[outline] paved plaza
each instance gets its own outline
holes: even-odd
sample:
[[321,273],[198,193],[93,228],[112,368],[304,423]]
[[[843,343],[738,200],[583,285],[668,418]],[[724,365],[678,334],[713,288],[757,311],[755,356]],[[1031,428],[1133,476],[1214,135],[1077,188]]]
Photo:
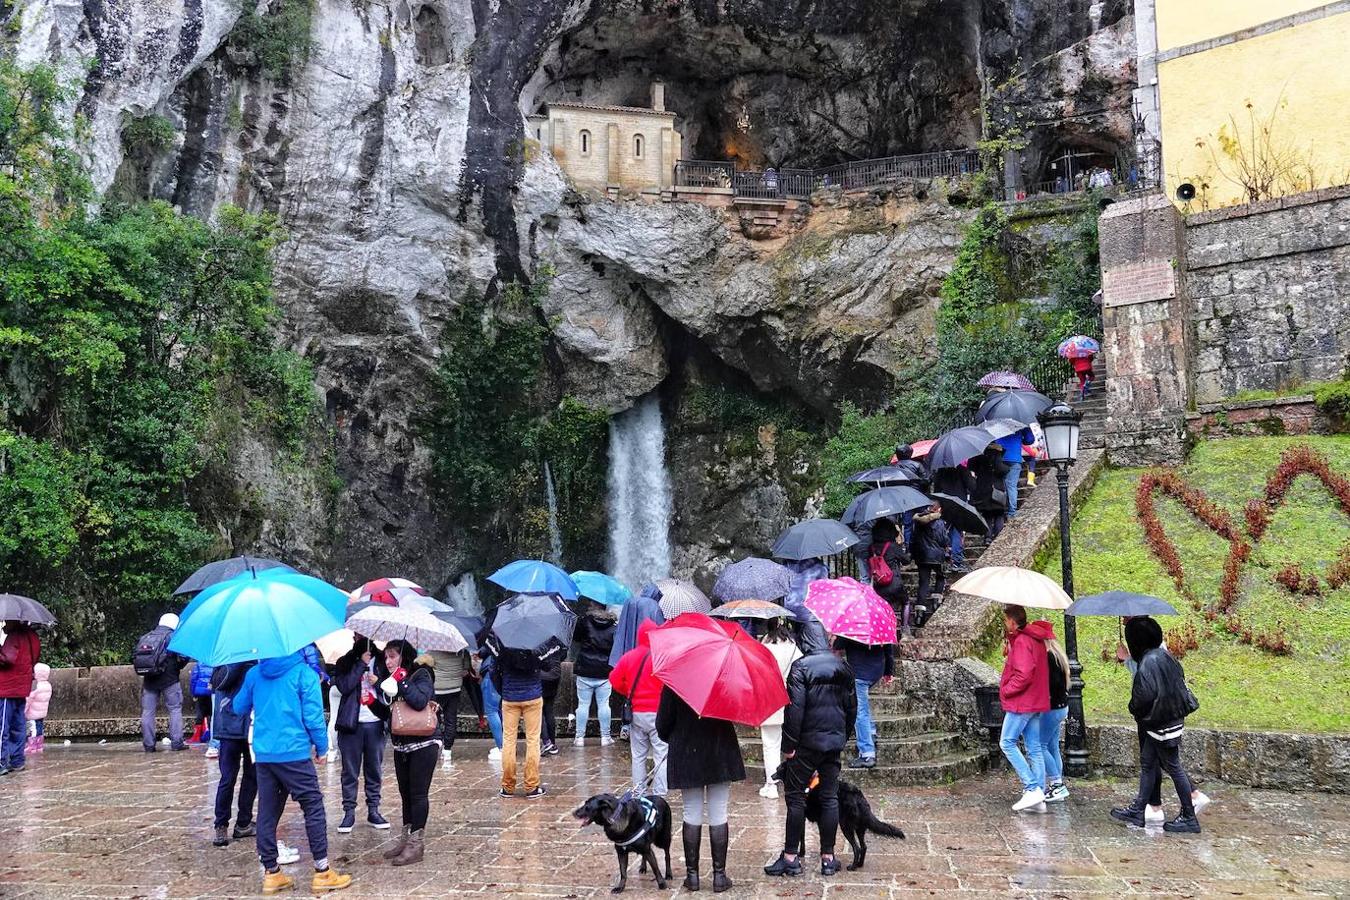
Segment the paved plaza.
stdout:
[[[865,871],[822,879],[816,870],[797,880],[768,879],[760,870],[782,844],[783,803],[758,797],[754,785],[738,785],[733,795],[730,873],[737,885],[728,897],[1082,897],[1153,893],[1176,897],[1309,895],[1350,896],[1350,797],[1261,791],[1207,784],[1216,802],[1203,817],[1204,835],[1179,836],[1125,829],[1106,816],[1108,805],[1127,796],[1127,785],[1103,780],[1071,785],[1075,796],[1046,815],[1014,815],[1007,809],[1016,792],[1005,772],[938,787],[895,789],[870,797],[877,814],[907,831],[906,841],[874,837]],[[0,852],[0,898],[138,897],[168,898],[252,896],[261,882],[251,838],[218,850],[210,845],[216,766],[200,751],[144,754],[137,744],[52,746],[19,774],[0,779],[4,837]],[[627,771],[626,746],[572,748],[543,763],[550,796],[541,801],[497,799],[498,780],[481,741],[462,741],[453,767],[436,773],[425,863],[399,870],[382,863],[380,852],[394,837],[360,823],[349,836],[333,831],[340,813],[338,766],[320,767],[328,801],[331,859],[356,880],[343,897],[406,897],[490,894],[579,898],[606,895],[615,869],[613,849],[594,828],[578,831],[569,813],[585,796],[621,785]],[[307,889],[309,865],[298,808],[289,804],[281,837],[302,850],[301,862],[289,868]],[[399,805],[388,758],[384,812],[397,823]],[[637,876],[635,860],[628,895],[653,896],[654,882]],[[684,870],[677,835],[674,848],[675,894]]]

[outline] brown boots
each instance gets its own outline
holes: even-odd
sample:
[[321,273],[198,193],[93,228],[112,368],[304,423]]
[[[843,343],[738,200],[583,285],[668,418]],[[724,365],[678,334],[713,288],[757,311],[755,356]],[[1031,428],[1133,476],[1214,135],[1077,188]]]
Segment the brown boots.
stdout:
[[400,854],[392,859],[392,865],[397,867],[414,864],[422,861],[424,856],[424,830],[409,831],[406,844]]
[[387,860],[392,860],[402,855],[409,841],[409,837],[411,830],[409,826],[404,826],[402,831],[395,845],[381,855]]

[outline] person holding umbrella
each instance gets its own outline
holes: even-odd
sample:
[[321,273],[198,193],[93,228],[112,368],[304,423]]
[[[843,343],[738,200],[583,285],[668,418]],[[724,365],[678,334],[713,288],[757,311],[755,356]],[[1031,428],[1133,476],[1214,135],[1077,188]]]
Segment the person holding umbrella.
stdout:
[[[1000,682],[999,696],[1004,712],[1000,748],[1023,785],[1023,795],[1012,806],[1013,811],[1045,811],[1046,772],[1042,751],[1041,725],[1042,715],[1050,709],[1049,682],[1046,642],[1054,638],[1053,628],[1048,621],[1040,620],[1028,623],[1025,607],[1008,604],[1005,608],[1006,659]],[[1018,747],[1019,737],[1025,741],[1025,757]]]
[[[614,691],[627,698],[626,710],[630,712],[630,747],[632,782],[637,786],[651,784],[649,793],[663,797],[667,795],[667,768],[668,746],[656,731],[656,719],[663,687],[653,672],[651,663],[650,634],[658,625],[653,620],[644,620],[638,628],[637,646],[623,655],[613,669],[609,679]],[[651,763],[651,775],[646,774],[648,759]]]
[[1016,516],[1018,506],[1018,491],[1024,456],[1023,447],[1030,447],[1035,444],[1036,438],[1030,427],[1025,427],[1018,431],[995,439],[995,443],[1003,450],[1003,461],[1008,467],[1004,477],[1007,511],[1008,518]]
[[26,701],[33,686],[34,667],[40,660],[41,643],[34,629],[25,622],[9,618],[5,623],[5,639],[0,648],[0,775],[23,771],[26,765],[25,750],[27,739],[27,726],[25,716]]
[[812,618],[798,626],[798,644],[803,655],[792,664],[787,681],[789,702],[784,714],[783,737],[783,778],[786,792],[787,812],[784,849],[777,860],[763,869],[770,876],[798,876],[802,870],[798,856],[805,836],[806,792],[814,775],[819,777],[814,789],[820,805],[819,819],[821,874],[829,878],[841,869],[833,851],[839,822],[838,790],[840,756],[855,725],[858,701],[854,689],[854,672],[832,651],[828,638],[819,620]]
[[383,720],[377,713],[375,687],[377,677],[368,640],[359,640],[334,666],[333,683],[339,694],[335,712],[335,728],[341,752],[341,780],[343,817],[337,829],[339,834],[349,833],[354,829],[358,780],[363,774],[368,823],[374,828],[382,830],[391,827],[380,811],[383,760],[385,745],[385,728]]
[[982,454],[970,460],[969,467],[975,479],[970,502],[989,523],[988,540],[993,542],[1006,523],[1008,506],[1006,487],[1006,477],[1010,469],[1002,447],[991,443]]
[[379,684],[384,699],[378,714],[389,719],[394,757],[394,768],[402,806],[403,831],[397,843],[382,855],[398,868],[421,862],[424,856],[424,836],[430,809],[429,792],[440,755],[441,741],[438,719],[433,707],[435,690],[434,661],[428,654],[419,654],[409,641],[392,639],[384,648],[384,662],[391,675]]

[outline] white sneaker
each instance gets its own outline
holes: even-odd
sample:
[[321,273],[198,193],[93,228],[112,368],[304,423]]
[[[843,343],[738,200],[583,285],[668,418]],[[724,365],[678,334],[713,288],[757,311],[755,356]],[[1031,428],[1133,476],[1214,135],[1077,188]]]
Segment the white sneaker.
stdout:
[[1145,811],[1145,822],[1161,824],[1165,819],[1165,814],[1162,806],[1156,806],[1148,805]]
[[776,784],[772,783],[767,783],[759,791],[760,796],[772,799],[777,799],[778,795]]
[[501,761],[501,749],[495,746],[490,749],[488,756],[489,761]]
[[208,747],[207,752],[206,750],[205,758],[210,759],[217,759],[219,756],[219,749],[215,747]]
[[1194,810],[1197,815],[1211,804],[1211,798],[1203,792],[1197,790],[1192,793],[1192,799]]
[[1044,793],[1041,788],[1039,786],[1025,790],[1022,796],[1012,807],[1012,811],[1024,811],[1044,804],[1046,798]]
[[1061,783],[1051,785],[1050,789],[1046,794],[1046,802],[1064,802],[1070,795],[1070,791]]
[[601,737],[600,743],[602,747],[606,747],[614,745],[614,739],[607,735]]
[[338,751],[335,749],[331,749],[327,751],[326,758],[327,762],[331,764],[337,761],[338,757]]
[[295,863],[299,860],[300,856],[298,849],[291,847],[283,842],[278,841],[278,856],[277,860],[279,865],[286,865]]
[[583,737],[578,736],[573,739],[573,747],[584,747],[585,741]]

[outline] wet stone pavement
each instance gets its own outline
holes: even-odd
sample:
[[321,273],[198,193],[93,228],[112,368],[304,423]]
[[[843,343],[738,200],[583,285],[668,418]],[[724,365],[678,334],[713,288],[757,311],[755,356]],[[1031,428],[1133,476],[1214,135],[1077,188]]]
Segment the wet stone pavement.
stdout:
[[[799,880],[768,879],[760,870],[782,844],[783,803],[758,797],[757,785],[741,784],[733,792],[729,872],[737,884],[728,897],[1104,897],[1150,893],[1175,897],[1323,895],[1350,897],[1350,797],[1261,791],[1206,784],[1216,803],[1204,814],[1202,836],[1175,836],[1118,827],[1105,813],[1110,804],[1129,795],[1127,784],[1100,780],[1071,785],[1074,797],[1043,815],[1015,815],[1007,809],[1015,794],[1010,775],[997,773],[943,786],[887,790],[870,798],[876,813],[906,830],[907,840],[873,837],[865,870],[822,879],[814,865]],[[169,898],[253,896],[260,888],[260,872],[251,838],[218,850],[210,845],[216,766],[200,751],[144,754],[137,744],[56,746],[30,761],[27,771],[0,779],[0,898],[148,897]],[[379,858],[394,834],[372,830],[361,815],[351,835],[335,834],[340,806],[339,767],[321,766],[320,777],[328,797],[330,857],[356,880],[342,897],[410,897],[508,894],[547,897],[606,896],[615,871],[614,851],[594,827],[579,832],[569,814],[586,796],[619,786],[628,770],[626,746],[573,748],[543,762],[550,796],[539,801],[497,799],[498,780],[481,741],[463,741],[456,749],[456,765],[435,775],[425,862],[395,870]],[[301,862],[289,867],[305,894],[310,870],[299,811],[292,802],[283,816],[281,838],[302,851]],[[388,757],[384,811],[396,826],[400,809]],[[638,876],[634,859],[627,894],[656,895],[650,875]],[[683,872],[677,827],[673,851],[674,895]],[[808,851],[814,855],[816,836],[808,830]],[[705,858],[705,894],[710,888]]]

